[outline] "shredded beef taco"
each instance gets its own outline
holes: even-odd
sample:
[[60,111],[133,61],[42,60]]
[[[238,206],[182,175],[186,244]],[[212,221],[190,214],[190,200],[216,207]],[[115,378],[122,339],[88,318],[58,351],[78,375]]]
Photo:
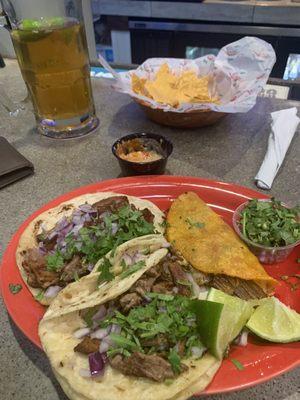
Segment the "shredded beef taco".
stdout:
[[[166,248],[163,239],[160,248],[152,248],[140,268],[128,270],[126,274],[119,273],[112,281],[104,283],[99,282],[101,273],[96,272],[87,276],[63,289],[50,306],[39,325],[39,333],[43,347],[49,359],[55,375],[69,399],[106,400],[120,399],[125,400],[143,399],[152,400],[183,400],[200,391],[204,390],[218,369],[221,362],[209,354],[201,342],[193,309],[197,295],[189,280],[190,268],[181,258]],[[118,271],[116,264],[110,267],[110,271]],[[84,297],[78,297],[78,293],[84,293]],[[125,250],[120,257],[124,260]],[[145,248],[144,243],[139,250]]]
[[149,201],[130,196],[109,192],[85,194],[63,203],[41,214],[29,224],[20,239],[16,256],[17,264],[24,280],[34,296],[43,304],[48,305],[62,288],[74,281],[90,273],[94,268],[97,261],[110,251],[115,249],[120,245],[134,238],[146,235],[164,232],[164,215],[154,204]]
[[198,197],[197,193],[189,192],[181,195],[173,202],[167,216],[167,238],[175,249],[195,268],[199,271],[196,280],[198,284],[219,289],[231,295],[237,296],[245,300],[263,298],[274,293],[276,282],[265,270],[256,257],[238,237],[228,224]]

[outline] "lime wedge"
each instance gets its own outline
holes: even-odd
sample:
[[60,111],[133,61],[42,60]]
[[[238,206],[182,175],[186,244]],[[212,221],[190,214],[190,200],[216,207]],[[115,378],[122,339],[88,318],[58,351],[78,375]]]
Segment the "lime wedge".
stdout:
[[[205,337],[202,339],[204,343],[209,343],[209,347],[213,355],[219,358],[221,358],[228,346],[238,335],[246,324],[253,312],[253,306],[246,301],[242,300],[237,297],[231,296],[219,290],[211,288],[207,298],[208,303],[215,302],[220,303],[224,305],[220,318],[217,332],[209,337]],[[210,318],[212,317],[208,314],[206,318]],[[203,331],[204,337],[207,332]]]
[[210,289],[207,300],[198,301],[199,305],[194,310],[197,316],[197,322],[202,342],[210,351],[215,356],[220,359],[221,359],[228,346],[238,335],[243,328],[253,312],[253,307],[248,302],[226,294],[216,289]]
[[269,341],[283,343],[291,342],[300,340],[300,314],[281,303],[276,297],[272,297],[265,300],[255,311],[246,325],[253,333],[262,338]]

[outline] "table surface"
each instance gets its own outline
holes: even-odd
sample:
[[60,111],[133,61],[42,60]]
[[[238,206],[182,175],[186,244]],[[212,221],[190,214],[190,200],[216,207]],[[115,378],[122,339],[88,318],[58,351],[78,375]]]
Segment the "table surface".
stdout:
[[[94,182],[120,176],[119,167],[110,150],[112,143],[118,138],[129,133],[143,131],[162,134],[174,142],[174,151],[167,166],[169,174],[196,176],[232,182],[256,189],[253,179],[264,157],[270,128],[270,111],[296,106],[300,111],[300,103],[296,102],[271,99],[259,99],[255,107],[248,113],[228,116],[216,126],[193,130],[175,130],[157,125],[147,120],[140,109],[127,96],[112,92],[95,79],[93,83],[94,95],[97,113],[100,119],[100,128],[94,133],[84,139],[67,141],[55,141],[37,135],[33,129],[34,119],[30,111],[24,111],[20,117],[10,117],[4,109],[0,109],[0,135],[5,137],[26,157],[33,162],[35,169],[34,175],[0,190],[0,203],[3,210],[0,214],[0,253],[4,251],[10,238],[22,221],[38,208],[55,197],[74,188]],[[55,379],[45,355],[38,349],[22,334],[9,317],[0,297],[0,399],[33,400],[67,400]],[[300,399],[300,368],[268,382],[241,392],[224,395],[211,396],[211,400],[240,400],[245,399],[274,400],[293,400]],[[294,205],[299,200],[300,156],[300,136],[296,133],[283,165],[273,185],[272,191],[268,193]],[[0,83],[4,83],[8,94],[16,101],[25,99],[26,91],[16,61],[6,61],[7,67],[0,70]]]

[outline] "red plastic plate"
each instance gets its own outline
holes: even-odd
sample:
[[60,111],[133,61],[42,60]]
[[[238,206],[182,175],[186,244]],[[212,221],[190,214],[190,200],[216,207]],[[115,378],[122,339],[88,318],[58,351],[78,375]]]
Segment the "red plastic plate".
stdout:
[[[0,273],[1,290],[8,312],[16,324],[31,341],[40,347],[41,345],[38,335],[38,324],[44,313],[45,308],[35,301],[31,294],[23,283],[16,264],[15,255],[20,236],[31,220],[46,210],[82,194],[103,191],[112,191],[140,197],[151,200],[163,210],[167,210],[172,200],[185,191],[195,191],[198,195],[230,224],[233,212],[240,204],[251,198],[268,198],[262,194],[247,188],[231,184],[190,177],[162,176],[152,176],[148,177],[134,177],[109,180],[82,187],[59,197],[44,206],[33,214],[25,221],[14,235],[5,252]],[[289,344],[273,344],[251,337],[247,347],[233,347],[228,359],[224,360],[220,369],[206,391],[207,394],[226,392],[242,389],[261,383],[300,365],[300,342]],[[267,272],[277,279],[281,276],[299,273],[299,265],[295,260],[300,257],[299,247],[292,252],[287,261],[278,265],[266,266]],[[291,292],[289,285],[280,280],[275,294],[279,299],[300,313],[300,289]],[[23,289],[17,294],[13,295],[9,290],[9,283],[18,283],[23,284]],[[245,367],[240,372],[229,359],[238,359]]]

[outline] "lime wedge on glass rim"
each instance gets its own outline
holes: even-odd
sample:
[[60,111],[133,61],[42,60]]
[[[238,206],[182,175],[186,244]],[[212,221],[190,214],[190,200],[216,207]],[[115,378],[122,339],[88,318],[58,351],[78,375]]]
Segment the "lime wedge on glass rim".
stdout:
[[300,314],[290,308],[282,303],[275,297],[270,297],[263,302],[255,311],[249,320],[246,327],[258,336],[269,341],[281,343],[286,343],[296,341],[300,341]]
[[197,323],[201,339],[203,343],[215,357],[221,360],[229,344],[236,338],[243,328],[253,312],[253,307],[248,302],[226,294],[216,289],[210,289],[207,300],[198,301],[197,306],[193,310],[197,317]]

